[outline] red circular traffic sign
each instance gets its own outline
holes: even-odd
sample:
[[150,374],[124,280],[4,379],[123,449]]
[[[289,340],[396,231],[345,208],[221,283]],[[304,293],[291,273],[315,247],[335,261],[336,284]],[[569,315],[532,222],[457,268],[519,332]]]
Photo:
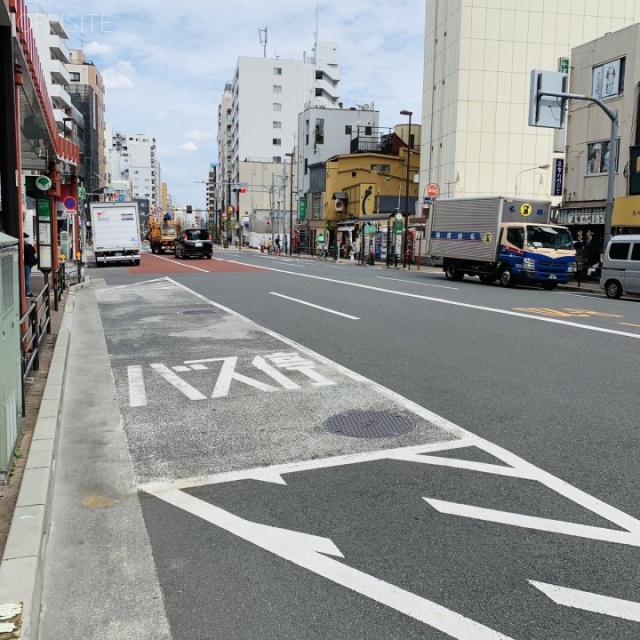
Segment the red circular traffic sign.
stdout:
[[73,210],[77,208],[77,200],[72,196],[66,196],[63,201],[63,204],[66,210]]
[[434,198],[438,197],[439,193],[439,189],[438,185],[434,183],[431,183],[427,185],[427,187],[426,192],[428,197],[433,198]]

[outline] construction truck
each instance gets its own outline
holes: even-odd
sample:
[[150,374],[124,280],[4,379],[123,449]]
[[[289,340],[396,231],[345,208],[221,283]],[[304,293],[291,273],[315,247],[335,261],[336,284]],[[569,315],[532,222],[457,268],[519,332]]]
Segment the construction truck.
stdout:
[[156,219],[151,220],[149,234],[150,246],[153,254],[158,254],[168,252],[173,253],[174,249],[174,242],[176,235],[180,232],[181,228],[180,222],[176,220],[164,218],[160,220]]

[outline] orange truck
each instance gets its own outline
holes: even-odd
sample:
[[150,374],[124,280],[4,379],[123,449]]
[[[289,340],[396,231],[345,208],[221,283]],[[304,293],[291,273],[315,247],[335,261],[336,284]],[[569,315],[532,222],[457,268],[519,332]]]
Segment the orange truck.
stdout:
[[157,254],[161,254],[174,251],[174,241],[177,234],[180,233],[181,227],[180,223],[175,220],[152,220],[151,223],[149,236],[152,253]]

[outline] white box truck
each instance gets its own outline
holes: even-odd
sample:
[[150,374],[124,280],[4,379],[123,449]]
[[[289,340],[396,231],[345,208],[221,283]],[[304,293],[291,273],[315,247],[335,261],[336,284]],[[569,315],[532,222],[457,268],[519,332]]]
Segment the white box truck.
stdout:
[[497,196],[495,197],[436,200],[432,206],[426,236],[426,256],[441,259],[446,277],[451,280],[462,280],[465,275],[478,276],[483,284],[491,284],[497,280],[506,287],[519,283],[537,284],[546,289],[553,289],[560,283],[565,283],[575,275],[575,247],[570,231],[565,227],[550,223],[550,202],[523,200]]
[[136,202],[98,202],[89,204],[92,227],[94,253],[97,267],[112,262],[130,262],[134,265],[140,265],[140,252],[141,248],[140,229],[138,206]]

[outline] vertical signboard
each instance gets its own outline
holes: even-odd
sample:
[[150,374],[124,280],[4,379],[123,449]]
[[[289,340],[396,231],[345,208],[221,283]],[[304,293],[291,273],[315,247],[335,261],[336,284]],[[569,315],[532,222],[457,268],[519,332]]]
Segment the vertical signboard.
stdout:
[[561,196],[563,193],[564,165],[564,159],[559,158],[554,159],[553,190],[553,196]]
[[51,211],[51,203],[50,199],[40,198],[37,201],[37,241],[38,263],[39,269],[44,272],[52,270],[53,264],[53,247]]

